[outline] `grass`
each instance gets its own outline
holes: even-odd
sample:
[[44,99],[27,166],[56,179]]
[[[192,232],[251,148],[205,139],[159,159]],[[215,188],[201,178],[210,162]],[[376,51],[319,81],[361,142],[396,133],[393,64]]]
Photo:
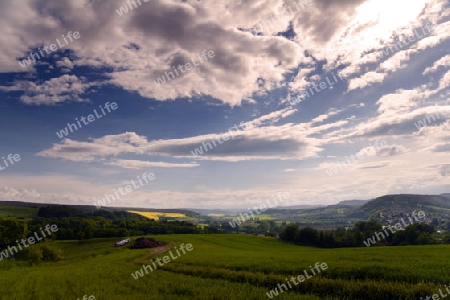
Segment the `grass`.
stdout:
[[95,239],[83,241],[58,241],[52,244],[64,250],[65,261],[34,266],[6,261],[0,261],[0,299],[76,299],[86,295],[93,295],[99,299],[268,299],[265,293],[292,276],[298,276],[316,262],[328,264],[327,270],[281,294],[275,299],[416,299],[437,293],[439,289],[450,282],[450,249],[449,245],[328,249],[320,249],[290,245],[273,238],[244,235],[156,235],[155,239],[165,241],[171,245],[192,243],[194,249],[137,280],[130,275],[140,269],[143,264],[149,264],[149,257],[163,257],[168,253],[152,254],[150,249],[134,250],[113,246],[118,239]]

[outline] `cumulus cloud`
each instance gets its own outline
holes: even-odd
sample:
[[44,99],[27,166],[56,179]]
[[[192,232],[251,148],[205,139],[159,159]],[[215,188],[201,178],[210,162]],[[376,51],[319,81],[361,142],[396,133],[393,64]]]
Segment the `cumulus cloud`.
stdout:
[[[231,105],[238,105],[245,99],[250,99],[255,92],[260,95],[278,86],[284,79],[284,75],[299,64],[305,57],[297,44],[284,38],[275,36],[257,36],[237,29],[237,25],[244,20],[229,14],[227,22],[217,16],[223,16],[216,7],[198,6],[198,3],[187,1],[183,3],[166,0],[157,0],[145,4],[121,17],[114,11],[125,4],[121,0],[66,3],[52,0],[48,1],[23,0],[13,3],[2,3],[2,9],[0,14],[6,33],[2,38],[8,41],[0,52],[1,63],[0,72],[23,72],[16,60],[28,55],[31,49],[43,45],[50,45],[69,31],[78,31],[82,37],[66,46],[72,53],[73,61],[63,58],[57,62],[57,67],[64,67],[65,71],[71,70],[74,65],[96,68],[111,69],[103,74],[109,79],[105,82],[139,94],[144,97],[163,101],[183,97],[192,97],[198,95],[209,95]],[[152,83],[169,71],[194,59],[198,61],[198,55],[205,51],[214,51],[215,56],[208,61],[161,86]],[[79,101],[78,97],[52,98],[42,96],[31,98],[24,96],[27,103],[50,104],[54,102],[70,100]],[[259,12],[263,15],[269,12],[273,6],[268,4]],[[272,85],[261,86],[258,81],[261,76]],[[253,7],[241,5],[245,12],[251,11]],[[34,65],[28,67],[28,71],[33,71]]]
[[358,78],[352,79],[349,84],[348,91],[354,90],[360,88],[364,88],[374,83],[379,83],[383,81],[386,78],[387,74],[380,73],[374,72],[369,72]]
[[[367,13],[382,8],[384,5],[374,5],[376,1],[352,0],[336,3],[323,0],[312,1],[311,5],[298,6],[294,1],[275,1],[261,0],[251,4],[236,0],[231,0],[212,4],[195,1],[156,0],[142,5],[120,17],[115,11],[127,3],[119,0],[105,1],[77,1],[73,2],[22,0],[11,3],[2,3],[0,17],[5,33],[2,38],[7,46],[0,49],[0,72],[23,72],[16,60],[25,56],[35,47],[50,44],[70,31],[80,31],[81,38],[67,45],[73,59],[62,57],[56,64],[66,72],[72,70],[74,66],[85,66],[104,70],[105,82],[139,94],[143,97],[156,99],[161,101],[184,97],[208,95],[230,105],[238,105],[256,95],[260,96],[283,85],[287,75],[299,66],[303,69],[290,84],[290,88],[297,91],[304,89],[310,82],[305,77],[309,70],[315,70],[314,61],[311,56],[305,54],[305,49],[319,57],[324,46],[333,43],[335,51],[328,51],[324,56],[330,63],[326,68],[332,65],[332,60],[359,71],[358,64],[373,61],[374,57],[369,46],[382,47],[377,42],[377,38],[386,38],[394,31],[404,27],[408,21],[424,12],[420,17],[437,21],[436,6],[443,5],[441,1],[431,4],[432,0],[412,4],[401,0],[397,7],[408,7],[400,19],[396,14],[372,20]],[[194,59],[205,50],[215,51],[214,58],[160,86],[152,83],[167,72]],[[384,80],[386,75],[372,71],[351,81],[350,90],[363,87]],[[30,103],[50,104],[61,101],[80,101],[80,97],[47,97],[41,96],[24,96],[23,101]],[[278,16],[274,26],[264,28],[257,34],[247,30],[267,20],[272,20],[274,15]],[[276,34],[288,29],[291,23],[296,35],[293,39],[287,39]],[[444,25],[440,24],[435,36],[442,40],[445,34]],[[408,25],[408,30],[422,23],[418,21]],[[261,85],[259,78],[264,78],[265,84]],[[345,58],[338,53],[346,53]],[[28,71],[34,71],[31,65]]]
[[52,105],[61,102],[69,101],[80,102],[89,102],[89,99],[84,97],[89,88],[98,84],[94,82],[85,82],[85,80],[74,75],[64,75],[57,78],[50,79],[41,83],[37,83],[30,81],[16,81],[13,85],[7,86],[0,86],[0,90],[7,91],[20,91],[24,93],[19,99],[24,103],[32,105]]

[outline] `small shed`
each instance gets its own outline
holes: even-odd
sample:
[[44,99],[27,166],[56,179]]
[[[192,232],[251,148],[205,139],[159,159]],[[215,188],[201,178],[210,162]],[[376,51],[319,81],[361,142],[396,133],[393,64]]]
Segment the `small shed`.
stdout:
[[115,246],[118,247],[123,246],[129,243],[130,243],[130,239],[128,238],[126,239],[125,239],[115,243]]

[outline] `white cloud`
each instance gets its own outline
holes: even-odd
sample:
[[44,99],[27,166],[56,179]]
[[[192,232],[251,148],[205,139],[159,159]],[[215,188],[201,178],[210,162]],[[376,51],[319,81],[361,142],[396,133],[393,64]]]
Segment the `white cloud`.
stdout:
[[[1,3],[0,18],[5,33],[2,37],[5,41],[0,52],[0,72],[20,72],[24,70],[18,63],[18,59],[27,55],[30,49],[43,45],[50,45],[69,31],[78,31],[81,37],[67,45],[65,49],[70,49],[76,59],[70,61],[63,57],[56,65],[69,71],[73,65],[93,67],[99,69],[103,67],[112,68],[112,72],[105,74],[110,78],[107,82],[129,91],[134,91],[146,98],[152,98],[163,101],[181,97],[192,97],[200,95],[210,95],[230,105],[240,105],[243,100],[250,98],[255,94],[263,94],[279,85],[284,79],[284,75],[299,64],[303,60],[311,62],[311,58],[305,58],[297,44],[284,38],[275,36],[257,36],[236,29],[241,21],[249,25],[261,16],[268,14],[279,4],[268,3],[258,7],[240,4],[227,4],[227,10],[234,5],[239,5],[242,10],[225,16],[216,6],[188,1],[182,3],[168,0],[156,0],[149,4],[145,4],[121,17],[114,11],[126,3],[120,0],[64,3],[52,0],[40,3],[38,7],[33,0],[22,0],[12,3]],[[152,82],[168,71],[173,71],[172,66],[183,65],[193,59],[198,60],[197,56],[205,50],[215,51],[215,57],[160,87]],[[26,103],[50,104],[62,101],[81,101],[75,95],[72,99],[68,97],[50,98],[42,95],[36,97],[24,96]],[[271,84],[261,86],[257,79],[261,77]],[[26,69],[34,72],[34,64]],[[259,14],[247,14],[252,11]],[[260,55],[260,59],[255,59],[256,55]]]
[[423,75],[424,75],[436,72],[440,66],[445,67],[449,67],[450,65],[450,55],[445,55],[447,56],[442,57],[438,60],[434,62],[433,66],[427,68],[423,73]]
[[73,65],[74,66],[72,62],[69,58],[65,57],[64,56],[61,60],[56,62],[57,67],[65,68],[71,70],[69,69],[73,69]]
[[383,73],[372,72],[368,72],[359,78],[352,79],[349,84],[348,91],[354,90],[357,89],[361,89],[371,85],[374,83],[381,83],[387,76],[387,74]]
[[7,91],[22,91],[23,95],[19,99],[26,104],[39,105],[52,105],[61,102],[69,101],[80,102],[88,102],[90,99],[82,98],[90,87],[97,85],[97,83],[92,82],[90,83],[84,82],[83,78],[79,78],[74,75],[64,75],[57,78],[53,78],[46,81],[41,84],[30,81],[16,81],[12,86],[0,86],[0,90]]

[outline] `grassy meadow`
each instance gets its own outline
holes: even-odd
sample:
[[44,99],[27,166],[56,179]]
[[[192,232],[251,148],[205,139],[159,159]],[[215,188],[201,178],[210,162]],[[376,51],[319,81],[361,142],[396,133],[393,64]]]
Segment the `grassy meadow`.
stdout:
[[[191,243],[194,249],[137,280],[130,275],[138,270],[153,257],[152,249],[132,250],[124,247],[116,248],[112,244],[119,239],[97,239],[82,241],[59,241],[51,243],[64,250],[65,260],[55,263],[42,263],[37,265],[21,262],[0,261],[0,299],[76,299],[86,295],[93,295],[98,299],[268,299],[266,292],[285,282],[285,277],[298,276],[316,262],[328,264],[328,270],[293,287],[290,291],[281,293],[276,299],[419,299],[423,296],[433,294],[450,282],[450,245],[424,246],[320,249],[290,245],[273,238],[244,235],[156,235],[155,239],[166,241],[170,246]],[[156,255],[162,258],[165,253]]]

